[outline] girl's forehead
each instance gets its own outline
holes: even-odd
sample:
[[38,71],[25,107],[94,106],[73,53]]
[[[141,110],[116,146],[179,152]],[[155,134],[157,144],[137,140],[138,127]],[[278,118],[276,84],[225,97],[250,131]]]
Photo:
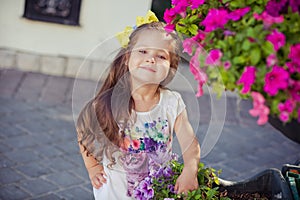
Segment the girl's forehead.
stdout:
[[174,40],[170,35],[165,32],[164,32],[157,30],[144,30],[139,34],[135,45],[134,44],[134,48],[146,48],[159,49],[169,51],[169,52],[174,51]]

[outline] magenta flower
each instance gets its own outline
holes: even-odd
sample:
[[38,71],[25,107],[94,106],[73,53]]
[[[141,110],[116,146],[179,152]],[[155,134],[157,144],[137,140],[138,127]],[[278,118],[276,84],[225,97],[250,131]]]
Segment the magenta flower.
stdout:
[[287,5],[288,0],[269,0],[266,6],[266,12],[270,15],[276,17],[278,17],[280,14],[281,13],[285,12],[287,8],[287,7],[286,3]]
[[175,30],[175,25],[173,24],[167,24],[165,27],[166,32],[169,33],[170,33]]
[[272,96],[276,95],[279,89],[285,89],[288,87],[289,73],[281,67],[277,66],[274,66],[271,72],[267,73],[265,79],[264,91],[270,95],[271,96]]
[[206,1],[204,0],[191,0],[191,7],[192,9],[196,9],[200,6]]
[[246,66],[244,71],[237,83],[238,84],[242,84],[244,85],[241,91],[242,94],[245,94],[249,92],[253,83],[255,82],[255,72],[256,70],[254,66]]
[[277,23],[281,23],[285,20],[284,19],[283,15],[281,15],[278,17],[274,17],[270,15],[265,11],[260,15],[256,13],[253,14],[253,17],[257,20],[263,20],[263,22],[265,26],[266,27],[270,27],[272,24]]
[[253,109],[249,110],[250,115],[254,117],[259,117],[257,123],[258,125],[262,125],[268,122],[268,117],[270,110],[265,104],[264,106],[265,100],[263,96],[263,95],[257,92],[251,92],[251,95],[253,99]]
[[300,102],[300,81],[293,81],[291,84],[291,86],[289,90],[291,95],[293,99],[294,100],[298,102]]
[[196,41],[199,41],[200,42],[204,40],[206,36],[206,35],[203,31],[199,30],[197,34],[198,35],[196,35],[192,38]]
[[186,38],[183,42],[182,44],[183,48],[183,52],[189,53],[187,54],[191,56],[193,52],[193,49],[197,43],[194,39],[195,38]]
[[229,61],[225,61],[224,63],[224,67],[227,71],[231,66],[231,62]]
[[291,60],[299,65],[300,65],[300,43],[298,43],[296,44],[291,46],[290,49],[290,54],[289,52],[288,58],[292,59]]
[[228,18],[234,21],[237,21],[241,19],[245,14],[249,12],[251,8],[250,7],[247,7],[243,8],[237,9],[228,14]]
[[184,18],[186,15],[186,9],[189,5],[189,4],[188,0],[182,0],[178,1],[176,4],[172,4],[176,6],[173,8],[175,12],[176,13],[180,15]]
[[209,53],[207,57],[206,58],[205,64],[210,65],[220,65],[220,60],[223,54],[219,49],[212,49]]
[[300,8],[300,4],[299,0],[289,0],[289,3],[292,9],[292,12],[298,12],[299,13],[300,12],[299,9]]
[[276,51],[277,51],[282,47],[285,45],[285,36],[284,34],[280,32],[276,29],[274,30],[273,30],[271,34],[267,35],[266,40],[270,41],[272,43],[275,50]]
[[278,60],[275,54],[271,54],[267,57],[266,61],[267,65],[267,67],[271,67],[278,63]]
[[207,82],[208,78],[206,74],[201,70],[199,66],[200,66],[199,55],[201,54],[202,50],[201,46],[199,46],[196,50],[195,54],[194,55],[191,59],[190,62],[190,70],[193,75],[194,75],[196,81],[197,79],[198,83],[198,91],[196,95],[198,97],[202,96],[203,94],[203,85]]
[[292,61],[293,62],[287,62],[286,64],[290,73],[295,73],[296,72],[300,73],[300,64],[297,63]]
[[176,16],[177,13],[176,13],[174,8],[169,8],[171,9],[166,9],[164,13],[164,17],[163,17],[166,23],[169,23],[167,24],[171,23]]
[[216,9],[212,8],[214,9],[210,9],[206,17],[201,23],[201,25],[205,26],[205,31],[208,32],[214,31],[214,30],[219,28],[223,28],[224,26],[228,21],[228,14],[226,10],[222,9]]
[[285,103],[279,103],[278,108],[278,109],[280,112],[280,113],[279,117],[281,121],[286,122],[289,120],[290,113],[293,111],[295,105],[294,104],[292,100],[286,100]]

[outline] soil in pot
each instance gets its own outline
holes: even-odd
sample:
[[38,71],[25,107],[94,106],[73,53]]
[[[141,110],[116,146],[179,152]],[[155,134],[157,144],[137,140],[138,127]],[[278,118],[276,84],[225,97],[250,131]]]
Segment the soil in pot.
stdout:
[[224,191],[220,193],[220,197],[228,197],[233,200],[271,200],[272,198],[271,194],[258,192],[250,193],[246,192],[238,193],[228,193],[226,189],[225,191]]

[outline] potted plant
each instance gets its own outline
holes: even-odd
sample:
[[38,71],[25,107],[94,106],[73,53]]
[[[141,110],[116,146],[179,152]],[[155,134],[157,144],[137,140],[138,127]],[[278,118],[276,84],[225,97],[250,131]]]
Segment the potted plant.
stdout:
[[202,85],[208,84],[218,93],[227,90],[235,91],[244,99],[253,99],[253,108],[249,111],[252,116],[258,117],[257,124],[262,125],[268,122],[271,117],[279,120],[281,125],[288,125],[292,120],[298,129],[293,128],[293,134],[299,135],[294,139],[300,143],[300,131],[299,127],[300,117],[300,17],[299,13],[300,2],[295,0],[198,0],[172,0],[172,8],[165,10],[164,19],[167,23],[166,30],[170,31],[175,30],[182,35],[183,43],[183,49],[190,57],[190,70],[199,84],[197,96],[203,95]]
[[177,161],[177,159],[172,159],[172,160],[162,165],[157,163],[152,163],[150,169],[148,176],[143,179],[134,189],[134,198],[141,200],[153,199],[158,200],[172,200],[191,199],[195,200],[199,199],[206,200],[210,199],[211,200],[230,200],[219,192],[219,183],[218,174],[221,172],[216,172],[216,170],[209,167],[205,167],[203,163],[199,163],[198,170],[198,178],[199,188],[186,194],[177,194],[174,189],[176,181],[183,169],[183,164]]
[[162,165],[157,163],[156,164],[152,163],[150,171],[146,177],[136,185],[133,193],[134,199],[145,200],[151,199],[162,200],[180,200],[184,199],[189,200],[198,200],[196,199],[207,200],[254,199],[268,200],[269,199],[285,199],[287,200],[292,199],[292,195],[288,185],[280,170],[276,169],[268,169],[246,180],[237,182],[228,181],[218,178],[220,171],[216,172],[215,168],[207,167],[202,163],[199,163],[198,170],[198,177],[199,188],[186,194],[177,194],[174,190],[175,183],[183,168],[183,164],[177,161],[177,159],[174,159]]
[[293,199],[289,186],[287,182],[279,169],[271,168],[263,171],[248,179],[241,181],[236,182],[230,181],[220,180],[220,192],[226,190],[228,197],[235,199],[261,199],[265,200],[270,199],[281,199],[288,200]]

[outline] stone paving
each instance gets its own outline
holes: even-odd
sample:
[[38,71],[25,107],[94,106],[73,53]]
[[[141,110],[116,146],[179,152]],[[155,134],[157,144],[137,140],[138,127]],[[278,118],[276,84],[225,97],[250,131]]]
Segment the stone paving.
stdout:
[[[45,200],[66,199],[93,199],[91,186],[80,155],[77,143],[72,111],[72,94],[74,79],[13,70],[1,69],[0,75],[0,199],[6,200],[13,199],[41,199]],[[226,119],[220,138],[210,153],[201,160],[207,165],[223,171],[220,177],[227,180],[238,181],[249,178],[268,168],[276,168],[281,169],[282,165],[288,163],[293,163],[300,158],[300,145],[288,139],[268,124],[264,126],[258,126],[253,118],[248,115],[247,111],[251,106],[250,102],[242,101],[238,110],[237,103],[237,98],[233,96],[228,96],[226,104]],[[198,99],[201,116],[197,135],[201,144],[208,128],[211,113],[209,109],[209,98],[207,95]],[[81,80],[83,97],[89,87],[96,84],[91,81]],[[185,91],[181,91],[184,96]]]

